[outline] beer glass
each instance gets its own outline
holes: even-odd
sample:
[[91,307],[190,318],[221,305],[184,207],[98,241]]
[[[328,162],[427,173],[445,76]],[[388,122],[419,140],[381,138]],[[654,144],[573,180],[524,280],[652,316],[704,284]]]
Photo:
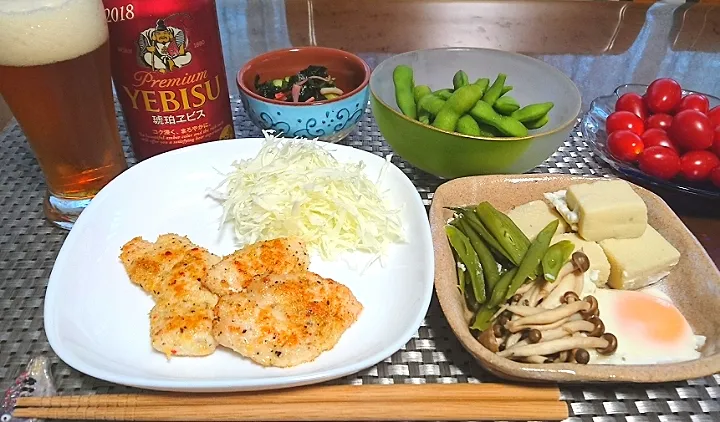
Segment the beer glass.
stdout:
[[69,229],[81,212],[102,187],[127,168],[117,126],[112,89],[107,23],[101,0],[0,0],[0,91],[23,130],[43,172],[47,187],[44,207],[47,218],[57,226]]

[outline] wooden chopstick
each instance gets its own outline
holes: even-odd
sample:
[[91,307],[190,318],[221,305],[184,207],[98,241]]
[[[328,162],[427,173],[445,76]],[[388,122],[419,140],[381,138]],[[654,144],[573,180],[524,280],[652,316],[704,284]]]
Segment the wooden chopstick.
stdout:
[[384,401],[375,403],[357,402],[300,403],[246,405],[242,406],[225,404],[188,406],[108,407],[58,408],[37,407],[16,409],[13,416],[19,418],[90,420],[163,421],[263,421],[269,422],[282,421],[397,421],[414,420],[418,421],[501,420],[565,420],[568,416],[568,409],[566,403],[559,401],[527,401],[523,402],[503,401],[450,401],[438,402],[422,401],[388,402]]
[[411,401],[515,401],[560,401],[560,393],[558,387],[538,387],[503,384],[487,383],[485,384],[424,384],[312,386],[278,390],[238,393],[166,394],[117,394],[39,397],[19,397],[16,403],[16,407],[121,407],[162,406],[178,405],[193,406],[225,404],[240,405],[302,403],[355,402],[371,403],[378,401],[396,402]]
[[416,385],[404,384],[400,385],[314,386],[280,390],[240,393],[93,395],[80,396],[24,397],[19,398],[13,415],[18,418],[149,421],[325,421],[343,420],[350,421],[383,420],[562,420],[568,417],[568,405],[561,400],[558,387],[536,387],[499,384],[426,384]]

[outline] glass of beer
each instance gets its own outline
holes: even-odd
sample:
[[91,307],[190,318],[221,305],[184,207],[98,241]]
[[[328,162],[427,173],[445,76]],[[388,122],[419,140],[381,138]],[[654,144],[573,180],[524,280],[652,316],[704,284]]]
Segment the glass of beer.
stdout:
[[0,0],[0,91],[24,132],[43,172],[47,187],[44,209],[48,219],[57,226],[70,229],[78,216],[102,187],[127,168],[118,130],[112,88],[107,24],[102,0]]

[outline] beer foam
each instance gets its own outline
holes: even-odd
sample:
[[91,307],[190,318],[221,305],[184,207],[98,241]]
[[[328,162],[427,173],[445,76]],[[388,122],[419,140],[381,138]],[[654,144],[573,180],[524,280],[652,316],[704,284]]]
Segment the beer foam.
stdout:
[[25,66],[48,64],[71,59],[93,51],[109,38],[104,9],[101,0],[0,0],[0,65]]

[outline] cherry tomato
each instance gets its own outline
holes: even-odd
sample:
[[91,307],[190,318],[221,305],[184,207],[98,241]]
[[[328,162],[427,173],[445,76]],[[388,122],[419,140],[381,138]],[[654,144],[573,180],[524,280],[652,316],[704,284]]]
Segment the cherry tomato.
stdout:
[[719,158],[720,156],[720,126],[714,129],[714,140],[712,148],[712,150]]
[[675,111],[676,114],[681,111],[690,109],[698,111],[703,113],[707,113],[709,109],[709,102],[708,98],[703,95],[699,94],[689,94],[683,97]]
[[675,115],[671,126],[668,132],[671,140],[678,146],[683,149],[692,150],[703,150],[709,148],[713,143],[714,134],[708,117],[704,114],[695,110],[684,110]]
[[680,170],[680,159],[677,153],[668,148],[658,146],[654,146],[645,149],[638,159],[639,168],[646,174],[657,177],[661,179],[668,180],[676,176]]
[[681,101],[682,95],[682,90],[680,84],[674,80],[669,78],[661,78],[654,81],[650,84],[644,97],[647,107],[653,113],[669,113],[673,111]]
[[680,167],[682,176],[689,181],[702,181],[706,180],[710,177],[710,173],[717,167],[720,166],[720,159],[716,155],[709,151],[689,151],[683,155],[680,159],[681,166]]
[[710,179],[715,186],[719,188],[720,188],[720,167],[717,167],[711,172]]
[[644,131],[644,123],[642,119],[631,112],[625,111],[617,111],[610,114],[606,121],[606,130],[608,134],[621,130],[629,130],[640,136]]
[[620,130],[611,133],[607,139],[608,149],[613,156],[621,161],[632,162],[636,161],[638,156],[644,149],[644,145],[642,139],[636,134],[628,130]]
[[667,131],[670,127],[672,123],[673,117],[667,114],[660,113],[652,115],[647,119],[646,124],[646,128],[656,128],[663,129]]
[[629,92],[624,94],[620,96],[616,103],[615,107],[615,111],[627,111],[632,113],[644,120],[647,118],[648,114],[647,106],[645,104],[642,96],[636,93]]
[[660,146],[664,147],[669,148],[677,152],[677,147],[671,142],[669,137],[665,131],[661,129],[653,128],[645,131],[641,137],[645,148],[653,146]]
[[710,109],[707,115],[710,120],[713,127],[715,128],[719,126],[720,126],[720,106],[717,106],[711,109]]

